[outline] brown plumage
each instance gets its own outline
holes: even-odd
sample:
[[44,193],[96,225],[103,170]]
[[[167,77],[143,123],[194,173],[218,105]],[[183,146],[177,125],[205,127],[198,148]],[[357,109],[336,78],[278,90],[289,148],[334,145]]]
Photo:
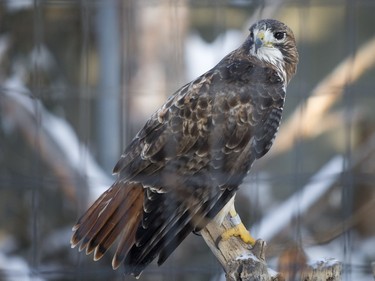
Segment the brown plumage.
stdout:
[[123,263],[127,274],[138,276],[151,261],[158,257],[158,265],[162,264],[191,231],[200,231],[230,201],[255,159],[262,157],[270,148],[280,123],[285,96],[285,88],[296,71],[298,56],[292,31],[283,23],[273,20],[262,20],[250,27],[250,35],[243,44],[220,61],[215,67],[182,88],[172,95],[161,108],[154,113],[124,152],[114,169],[114,173],[118,175],[116,182],[90,207],[73,228],[74,233],[71,240],[72,246],[80,245],[79,250],[86,249],[87,254],[94,252],[94,260],[100,259],[119,236],[119,243],[113,261],[113,269]]

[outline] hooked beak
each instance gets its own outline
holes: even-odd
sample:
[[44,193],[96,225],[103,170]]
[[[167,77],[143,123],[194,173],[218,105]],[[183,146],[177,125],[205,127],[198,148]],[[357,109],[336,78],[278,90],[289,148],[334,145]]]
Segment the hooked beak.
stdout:
[[255,52],[256,54],[258,50],[261,46],[262,48],[263,43],[258,37],[255,42]]
[[258,49],[262,47],[263,46],[264,38],[264,33],[263,31],[259,31],[256,36],[255,41],[255,53],[257,53]]
[[265,33],[264,31],[260,31],[256,34],[255,43],[255,52],[256,54],[259,48],[264,47],[273,48],[273,43],[269,41],[268,42],[266,37],[265,39]]

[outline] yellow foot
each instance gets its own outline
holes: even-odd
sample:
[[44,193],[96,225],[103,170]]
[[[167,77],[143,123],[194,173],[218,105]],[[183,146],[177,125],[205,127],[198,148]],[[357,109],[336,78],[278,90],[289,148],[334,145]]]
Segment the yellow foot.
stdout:
[[252,246],[254,246],[256,241],[251,235],[249,231],[247,230],[243,224],[244,223],[240,223],[240,224],[224,232],[221,236],[221,240],[225,241],[234,236],[237,237],[241,238],[244,242],[251,245]]
[[238,237],[243,241],[248,244],[252,246],[254,246],[256,241],[251,235],[250,233],[245,227],[238,215],[235,211],[231,210],[229,214],[230,215],[230,219],[235,226],[234,227],[227,230],[219,237],[218,242],[227,240],[231,237]]

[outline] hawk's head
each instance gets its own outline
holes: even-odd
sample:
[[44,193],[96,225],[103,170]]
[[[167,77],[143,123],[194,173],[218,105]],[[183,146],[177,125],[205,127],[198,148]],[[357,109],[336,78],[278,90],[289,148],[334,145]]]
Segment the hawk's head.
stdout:
[[296,71],[298,60],[298,54],[294,35],[291,29],[281,22],[271,19],[264,19],[266,20],[261,20],[250,27],[250,34],[247,42],[250,49],[250,54],[261,60],[274,66],[277,69],[286,86]]

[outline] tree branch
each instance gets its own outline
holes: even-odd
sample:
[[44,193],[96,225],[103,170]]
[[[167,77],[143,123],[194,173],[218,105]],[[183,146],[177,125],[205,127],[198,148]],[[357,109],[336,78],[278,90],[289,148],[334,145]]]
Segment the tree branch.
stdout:
[[248,280],[254,280],[281,281],[280,277],[271,270],[268,270],[265,259],[265,255],[266,243],[261,240],[257,240],[253,248],[238,238],[233,237],[225,241],[222,240],[218,243],[221,234],[232,227],[231,223],[228,217],[226,217],[221,225],[220,225],[214,220],[207,225],[201,232],[204,239],[207,244],[222,266],[226,274],[227,281]]
[[[222,240],[219,242],[221,234],[232,227],[230,220],[227,216],[220,226],[214,219],[201,232],[202,236],[207,244],[222,266],[226,275],[226,281],[282,281],[287,280],[281,274],[267,267],[266,258],[266,242],[262,240],[257,240],[253,248],[237,237],[233,237],[225,241]],[[300,280],[307,281],[311,280],[330,281],[338,281],[341,277],[341,263],[335,260],[329,259],[310,264],[312,265],[292,263],[287,265],[300,276]]]

